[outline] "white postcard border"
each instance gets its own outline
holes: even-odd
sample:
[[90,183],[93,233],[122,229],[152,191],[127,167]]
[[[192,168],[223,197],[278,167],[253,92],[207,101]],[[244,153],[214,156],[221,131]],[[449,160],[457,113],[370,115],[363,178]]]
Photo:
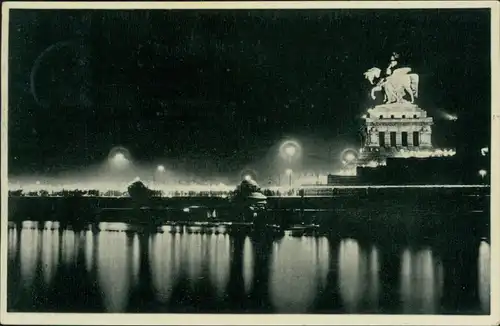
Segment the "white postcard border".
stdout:
[[[469,325],[491,325],[500,324],[500,280],[493,275],[500,275],[500,221],[494,217],[500,216],[500,170],[494,168],[494,162],[500,162],[500,47],[500,35],[499,2],[495,1],[324,1],[288,1],[284,2],[103,2],[2,2],[1,87],[1,185],[0,281],[0,324],[74,325],[78,324],[99,325],[202,325],[322,325],[326,324],[339,325]],[[490,149],[491,167],[491,297],[491,314],[486,316],[420,315],[283,315],[275,314],[253,315],[178,314],[74,314],[32,313],[7,313],[7,214],[8,184],[7,179],[8,149],[7,132],[8,120],[8,62],[9,10],[14,9],[185,9],[193,10],[206,9],[386,9],[389,8],[405,9],[430,8],[491,8],[491,14],[491,128],[491,145]]]

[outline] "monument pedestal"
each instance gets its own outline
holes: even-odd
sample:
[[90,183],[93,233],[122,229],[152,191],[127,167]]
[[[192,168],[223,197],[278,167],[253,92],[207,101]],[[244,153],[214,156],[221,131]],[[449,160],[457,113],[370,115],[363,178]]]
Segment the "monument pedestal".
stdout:
[[365,120],[365,136],[364,144],[359,160],[361,165],[374,161],[380,163],[384,162],[387,157],[399,157],[407,155],[408,152],[428,152],[433,150],[432,140],[432,129],[433,121],[432,117],[427,117],[427,112],[416,105],[408,102],[403,103],[395,103],[378,105],[368,110]]

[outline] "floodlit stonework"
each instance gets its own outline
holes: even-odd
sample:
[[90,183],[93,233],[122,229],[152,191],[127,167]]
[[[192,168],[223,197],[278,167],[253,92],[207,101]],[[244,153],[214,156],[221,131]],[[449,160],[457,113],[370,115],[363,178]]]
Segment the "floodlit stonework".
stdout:
[[386,71],[386,75],[381,77],[382,70],[378,68],[370,68],[364,75],[372,86],[370,94],[375,101],[377,92],[383,93],[383,103],[370,108],[364,116],[363,137],[363,143],[358,160],[358,165],[365,166],[377,166],[385,163],[386,159],[390,157],[422,157],[451,156],[455,154],[454,150],[435,149],[432,143],[432,134],[433,118],[427,116],[427,112],[414,103],[419,95],[418,88],[419,76],[408,67],[401,67],[394,69],[398,65],[396,56],[391,57],[391,61]]

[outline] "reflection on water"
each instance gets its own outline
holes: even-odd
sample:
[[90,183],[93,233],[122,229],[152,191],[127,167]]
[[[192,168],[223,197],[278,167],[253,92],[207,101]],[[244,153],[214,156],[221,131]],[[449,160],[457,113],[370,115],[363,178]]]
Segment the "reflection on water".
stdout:
[[206,244],[206,238],[199,236],[188,240],[192,240],[187,242],[188,236],[181,238],[181,243],[183,243],[183,251],[181,252],[181,256],[186,258],[187,272],[187,277],[191,280],[190,284],[194,285],[196,281],[200,279],[202,270],[203,258],[203,248]]
[[243,275],[245,292],[248,296],[250,293],[252,286],[253,275],[254,263],[254,258],[253,260],[254,254],[252,244],[249,237],[246,237],[245,239],[243,251]]
[[155,237],[152,241],[150,250],[151,254],[150,256],[153,285],[158,299],[163,303],[168,302],[172,292],[174,284],[174,280],[179,277],[180,267],[177,258],[178,254],[176,254],[180,244],[173,237],[160,234]]
[[367,279],[368,285],[368,299],[371,304],[372,308],[376,311],[378,308],[378,302],[380,287],[379,274],[380,266],[379,262],[378,251],[376,247],[372,246],[369,255],[369,274]]
[[28,289],[32,286],[36,270],[36,265],[38,261],[39,250],[41,233],[39,231],[27,229],[23,229],[21,232],[20,248],[19,252],[20,258],[20,274],[23,281],[23,286]]
[[273,247],[271,268],[270,291],[271,302],[278,312],[293,312],[300,313],[309,311],[313,303],[318,290],[323,290],[328,270],[329,258],[328,246],[326,238],[319,238],[305,237],[299,238],[285,237]]
[[[140,247],[139,238],[138,234],[133,234],[133,236],[128,238],[130,244],[131,239],[131,254],[125,255],[125,260],[127,263],[128,270],[131,275],[131,281],[133,284],[137,284],[139,280]],[[104,236],[105,233],[101,233],[101,236]],[[129,249],[130,245],[126,248]]]
[[489,309],[490,305],[490,245],[485,241],[481,241],[479,249],[479,262],[478,266],[479,286],[479,297],[482,309],[486,311]]
[[46,284],[50,284],[54,276],[56,268],[59,264],[59,244],[58,237],[53,235],[55,234],[58,235],[58,231],[50,231],[44,230],[42,233],[42,265],[44,272],[44,280]]
[[407,249],[402,253],[401,276],[401,293],[404,313],[437,313],[436,309],[439,304],[441,297],[443,285],[443,269],[442,264],[437,257],[436,259],[431,250],[427,249],[423,250],[413,251]]
[[97,270],[97,275],[100,287],[104,295],[104,303],[106,311],[113,312],[119,312],[124,310],[128,301],[128,297],[132,274],[134,270],[128,262],[131,259],[135,259],[131,249],[127,244],[127,238],[125,233],[100,233],[97,242],[98,247],[96,260]]
[[[51,300],[65,311],[86,311],[87,302],[98,302],[97,311],[113,312],[140,311],[144,310],[161,312],[189,310],[196,306],[197,311],[255,311],[289,313],[328,311],[351,313],[387,312],[384,307],[391,301],[391,313],[434,314],[459,310],[460,293],[453,290],[466,284],[468,290],[477,292],[476,298],[465,297],[468,306],[475,307],[470,300],[476,300],[477,309],[472,313],[488,313],[490,302],[490,247],[489,242],[462,238],[466,244],[452,250],[449,242],[416,244],[369,241],[362,237],[285,237],[270,239],[222,234],[180,234],[165,232],[151,235],[119,231],[94,233],[90,231],[77,232],[47,226],[38,229],[29,223],[22,228],[11,228],[8,232],[9,288],[9,310],[22,311],[48,311],[47,302]],[[63,294],[57,294],[56,288],[65,288],[77,298],[69,303]],[[473,269],[477,270],[477,278],[471,283],[467,276]],[[452,297],[444,295],[450,290],[455,291]],[[89,284],[99,287],[93,293]],[[180,291],[186,298],[178,300]],[[143,299],[138,305],[138,297]]]
[[8,231],[8,246],[7,253],[8,251],[8,256],[11,260],[15,260],[18,250],[17,246],[18,244],[18,232],[16,232],[16,229],[9,228]]
[[85,267],[87,272],[89,272],[92,270],[94,257],[94,250],[98,247],[95,245],[96,237],[91,231],[86,231],[84,236],[85,242],[84,246],[85,248],[84,252],[85,258]]
[[228,283],[230,262],[229,237],[220,235],[215,235],[211,236],[209,246],[207,246],[209,261],[209,265],[210,279],[211,283],[215,285],[217,298],[221,298],[223,296]]
[[370,264],[369,257],[367,253],[359,246],[358,242],[352,239],[346,239],[341,241],[338,255],[339,273],[338,280],[341,297],[347,312],[353,313],[358,310],[363,298],[367,294],[377,298],[376,288],[372,282],[373,279],[372,274],[377,274],[379,270],[371,270],[372,266],[376,268],[376,264]]
[[75,252],[77,252],[78,243],[76,238],[74,232],[69,230],[66,230],[62,231],[62,246],[63,262],[64,266],[69,266],[74,263],[75,256]]

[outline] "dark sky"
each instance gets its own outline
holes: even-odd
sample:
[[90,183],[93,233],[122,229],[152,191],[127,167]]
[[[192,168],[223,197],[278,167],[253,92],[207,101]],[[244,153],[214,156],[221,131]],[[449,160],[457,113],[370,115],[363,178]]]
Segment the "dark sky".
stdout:
[[[165,157],[212,160],[223,170],[255,160],[285,137],[306,137],[334,143],[338,139],[348,137],[356,144],[360,116],[369,105],[367,81],[363,79],[363,72],[374,66],[385,67],[391,51],[400,51],[412,69],[421,75],[419,105],[436,119],[434,143],[473,152],[490,142],[490,10],[366,10],[196,11],[12,10],[10,16],[9,156],[10,172],[46,171],[95,163],[104,160],[112,146],[126,146],[137,160],[146,162]],[[458,123],[452,124],[439,120],[441,110],[459,115]]]

